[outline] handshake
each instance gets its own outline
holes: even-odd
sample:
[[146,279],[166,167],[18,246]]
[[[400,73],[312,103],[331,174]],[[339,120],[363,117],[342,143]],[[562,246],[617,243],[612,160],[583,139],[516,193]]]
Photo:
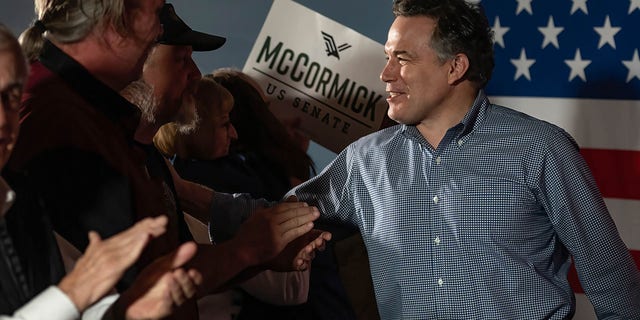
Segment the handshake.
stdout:
[[[224,290],[264,270],[285,271],[302,271],[308,269],[317,250],[323,250],[327,241],[331,239],[331,233],[313,229],[314,222],[319,216],[319,210],[302,202],[286,201],[267,208],[258,209],[243,223],[233,238],[216,245],[187,242],[144,268],[130,287],[124,291],[109,309],[115,318],[138,319],[154,319],[169,316],[180,306],[190,299]],[[149,242],[165,233],[168,219],[165,215],[141,220],[132,227],[103,241],[96,232],[89,232],[89,246],[77,262],[74,269],[62,279],[58,286],[71,300],[79,311],[83,311],[110,292],[126,270],[136,262]]]

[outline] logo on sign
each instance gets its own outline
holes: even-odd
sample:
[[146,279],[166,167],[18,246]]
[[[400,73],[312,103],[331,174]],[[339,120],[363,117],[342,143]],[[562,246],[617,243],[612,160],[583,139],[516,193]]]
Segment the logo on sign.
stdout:
[[325,50],[327,54],[327,56],[333,56],[337,58],[339,61],[340,57],[339,52],[341,52],[349,48],[351,48],[351,44],[345,43],[339,46],[337,46],[333,36],[323,31],[321,31],[323,38],[325,42]]

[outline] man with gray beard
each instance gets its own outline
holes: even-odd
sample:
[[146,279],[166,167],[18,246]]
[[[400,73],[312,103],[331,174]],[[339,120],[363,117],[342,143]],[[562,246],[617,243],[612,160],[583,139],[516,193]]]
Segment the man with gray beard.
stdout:
[[171,45],[158,44],[152,49],[144,66],[142,79],[134,82],[123,90],[121,94],[140,108],[142,115],[134,136],[137,146],[145,151],[147,170],[151,179],[162,185],[164,192],[164,207],[170,212],[176,212],[180,229],[179,235],[181,241],[191,240],[191,235],[184,219],[183,211],[177,196],[171,172],[163,157],[152,144],[152,140],[159,127],[168,122],[179,122],[184,131],[194,127],[197,119],[192,96],[196,84],[201,75],[191,56],[193,50],[191,46]]

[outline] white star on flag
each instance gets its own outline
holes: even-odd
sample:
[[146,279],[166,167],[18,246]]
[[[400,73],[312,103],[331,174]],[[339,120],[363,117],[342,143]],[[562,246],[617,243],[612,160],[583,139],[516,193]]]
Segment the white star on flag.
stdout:
[[531,4],[532,0],[515,0],[518,2],[518,6],[516,10],[516,15],[517,15],[524,10],[526,10],[530,15],[534,14],[532,12]]
[[492,29],[494,33],[494,43],[500,44],[499,45],[503,48],[505,47],[504,40],[504,36],[510,29],[509,27],[505,27],[501,26],[499,17],[497,15],[496,17]]
[[585,83],[586,81],[585,69],[591,62],[591,60],[583,60],[581,56],[580,49],[576,49],[576,52],[573,60],[564,60],[567,65],[572,69],[569,76],[569,82],[573,80],[578,75]]
[[565,29],[562,27],[556,27],[552,16],[549,16],[548,23],[546,27],[539,27],[538,30],[544,35],[544,39],[542,45],[543,50],[549,43],[553,44],[557,48],[559,48],[558,35]]
[[611,24],[609,15],[607,15],[605,19],[604,25],[601,27],[594,27],[594,29],[600,36],[599,44],[598,45],[598,49],[602,48],[605,44],[609,44],[614,50],[616,47],[614,36],[622,29],[619,27],[612,27]]
[[638,53],[638,49],[635,49],[633,56],[631,60],[623,60],[622,62],[628,69],[628,74],[626,82],[630,82],[634,77],[639,79],[640,81],[640,61]]
[[637,9],[640,10],[640,0],[630,0],[629,11],[628,9],[628,14],[630,14],[635,10]]
[[518,79],[523,76],[531,82],[531,78],[529,68],[535,63],[535,59],[527,59],[525,49],[522,47],[519,59],[511,59],[511,63],[517,68],[516,73],[514,77],[514,81]]
[[570,13],[572,16],[579,8],[584,14],[588,15],[587,0],[572,0],[573,3],[572,6]]

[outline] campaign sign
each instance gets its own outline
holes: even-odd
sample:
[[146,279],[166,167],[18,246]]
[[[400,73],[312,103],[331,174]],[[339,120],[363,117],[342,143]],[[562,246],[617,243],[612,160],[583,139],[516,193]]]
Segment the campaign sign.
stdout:
[[337,153],[356,139],[379,129],[388,107],[384,83],[378,78],[385,63],[383,45],[368,38],[295,2],[286,0],[275,0],[245,65],[243,71],[256,79],[269,98],[271,111],[282,121],[299,118],[301,130],[314,141]]

